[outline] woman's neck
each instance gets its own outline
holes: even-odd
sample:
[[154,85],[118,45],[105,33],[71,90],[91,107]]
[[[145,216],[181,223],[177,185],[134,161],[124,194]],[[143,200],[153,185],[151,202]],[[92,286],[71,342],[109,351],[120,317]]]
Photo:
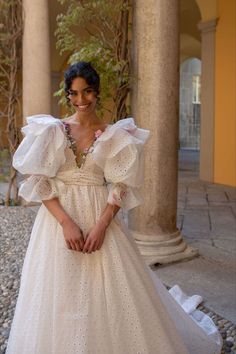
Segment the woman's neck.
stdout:
[[95,113],[91,115],[85,116],[87,115],[80,115],[76,112],[74,116],[75,121],[79,123],[82,126],[87,128],[91,126],[97,125],[100,121],[98,117]]

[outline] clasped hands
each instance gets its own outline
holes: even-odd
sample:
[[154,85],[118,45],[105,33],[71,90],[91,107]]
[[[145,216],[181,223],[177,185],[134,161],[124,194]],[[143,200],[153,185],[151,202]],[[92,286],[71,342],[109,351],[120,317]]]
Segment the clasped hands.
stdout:
[[85,253],[90,253],[100,249],[103,243],[105,236],[105,234],[108,224],[102,220],[99,220],[90,230],[87,234],[85,240],[82,231],[79,227],[72,219],[68,219],[63,225],[62,224],[64,237],[67,245],[67,248],[72,250],[79,251]]

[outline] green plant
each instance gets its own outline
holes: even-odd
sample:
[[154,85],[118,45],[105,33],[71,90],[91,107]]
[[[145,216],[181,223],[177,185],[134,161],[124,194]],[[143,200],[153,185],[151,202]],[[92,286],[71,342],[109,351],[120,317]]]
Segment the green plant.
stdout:
[[[82,60],[91,62],[99,73],[101,80],[101,113],[105,110],[109,111],[113,121],[126,117],[130,113],[127,102],[130,89],[131,77],[130,73],[129,30],[130,26],[129,21],[130,6],[128,0],[89,0],[85,1],[71,0],[57,0],[62,4],[68,4],[66,13],[58,15],[57,20],[58,27],[56,31],[57,41],[57,46],[61,54],[65,52],[69,54],[68,65]],[[63,81],[55,95],[62,97],[59,103],[66,104],[64,96]],[[112,108],[108,110],[108,102],[113,102]]]
[[[22,5],[21,0],[12,0],[8,1],[1,1],[0,4],[0,67],[0,118],[5,120],[6,133],[10,155],[12,157],[19,143],[19,132],[17,126],[17,118],[20,113],[20,103],[21,89],[18,83],[18,71],[21,66],[22,28],[23,30],[22,17]],[[10,197],[12,188],[13,190],[14,198],[17,199],[18,189],[16,185],[16,171],[11,165],[10,170],[10,176],[8,188],[5,199],[5,204],[10,205],[11,201]]]

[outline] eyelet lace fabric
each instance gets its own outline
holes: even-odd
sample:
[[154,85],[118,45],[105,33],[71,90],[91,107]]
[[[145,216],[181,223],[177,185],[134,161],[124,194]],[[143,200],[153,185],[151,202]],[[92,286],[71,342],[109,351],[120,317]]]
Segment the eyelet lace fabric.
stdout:
[[[168,292],[154,273],[144,262],[130,232],[116,216],[109,226],[101,249],[90,254],[69,250],[66,246],[61,226],[42,203],[36,217],[26,254],[22,271],[20,289],[7,347],[6,354],[188,354],[219,354],[222,344],[220,335],[210,318],[201,312],[197,313],[196,306],[201,299],[186,297],[179,288],[172,288],[172,292]],[[87,155],[83,168],[79,169],[76,164],[73,152],[69,147],[62,122],[50,116],[33,116],[28,119],[28,125],[22,129],[25,136],[14,157],[13,165],[22,173],[29,175],[20,188],[20,193],[25,199],[38,201],[58,197],[63,208],[81,228],[85,238],[89,230],[99,219],[107,203],[120,205],[128,210],[141,203],[141,198],[138,190],[143,178],[140,169],[143,163],[142,148],[148,136],[148,132],[137,128],[131,117],[111,126],[95,141],[93,153]]]

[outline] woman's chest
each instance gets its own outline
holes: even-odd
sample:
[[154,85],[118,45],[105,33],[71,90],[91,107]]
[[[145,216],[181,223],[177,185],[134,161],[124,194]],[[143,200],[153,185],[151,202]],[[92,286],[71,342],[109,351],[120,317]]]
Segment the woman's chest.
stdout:
[[69,134],[70,132],[71,139],[73,142],[76,148],[76,154],[78,154],[78,155],[85,150],[86,150],[93,144],[95,136],[94,134],[94,130],[86,128],[79,128],[72,126],[71,125]]
[[65,163],[60,167],[59,172],[66,172],[68,171],[79,172],[80,174],[99,175],[103,176],[104,175],[103,171],[96,163],[94,159],[93,154],[92,152],[87,154],[86,158],[83,164],[79,167],[74,154],[69,144],[69,142],[66,147],[64,152],[65,156]]

